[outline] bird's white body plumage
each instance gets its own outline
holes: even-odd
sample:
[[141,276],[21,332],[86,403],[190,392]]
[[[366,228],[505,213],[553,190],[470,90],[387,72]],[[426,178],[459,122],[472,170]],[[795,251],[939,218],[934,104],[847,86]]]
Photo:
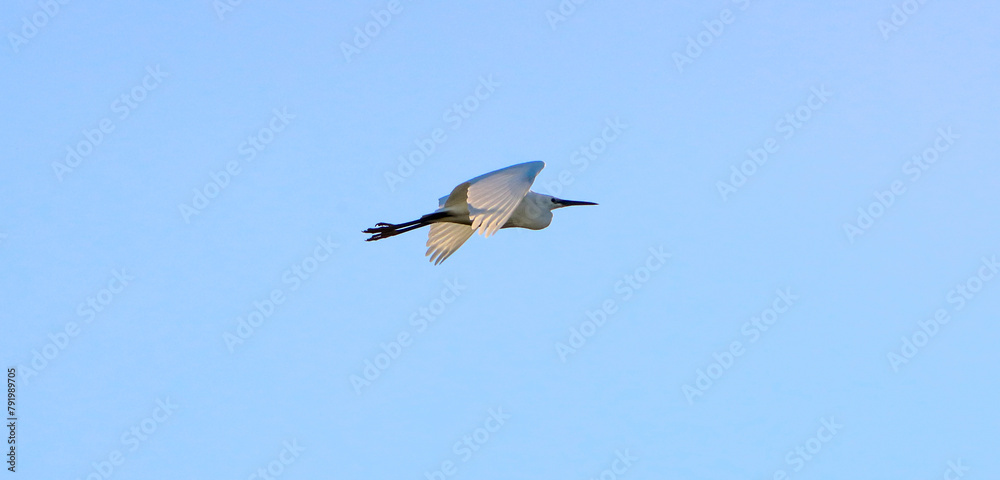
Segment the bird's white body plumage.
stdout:
[[456,250],[477,231],[485,237],[489,237],[501,228],[521,227],[536,230],[543,229],[551,223],[552,213],[542,202],[549,202],[550,197],[529,191],[536,176],[545,166],[544,162],[534,161],[511,166],[482,175],[456,186],[450,194],[440,199],[438,212],[447,212],[451,213],[450,221],[432,224],[427,243],[428,249],[427,253],[435,264],[442,262]]

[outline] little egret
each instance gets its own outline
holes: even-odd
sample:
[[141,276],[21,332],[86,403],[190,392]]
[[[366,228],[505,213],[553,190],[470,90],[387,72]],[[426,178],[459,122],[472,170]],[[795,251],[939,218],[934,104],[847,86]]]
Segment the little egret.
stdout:
[[565,200],[529,191],[534,180],[545,165],[543,161],[533,161],[507,167],[476,177],[455,187],[449,195],[440,198],[438,210],[412,221],[399,224],[381,223],[362,232],[373,234],[367,241],[379,240],[430,225],[427,254],[435,265],[439,264],[451,255],[469,238],[477,231],[485,237],[491,236],[500,228],[517,227],[538,230],[546,228],[552,220],[552,210],[572,205],[598,205],[591,202]]

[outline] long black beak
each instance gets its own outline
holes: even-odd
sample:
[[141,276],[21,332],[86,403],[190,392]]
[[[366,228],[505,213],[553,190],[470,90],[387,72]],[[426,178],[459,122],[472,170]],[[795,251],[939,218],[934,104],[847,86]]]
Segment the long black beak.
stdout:
[[566,206],[589,205],[599,205],[596,203],[592,202],[580,201],[566,200],[555,198],[556,202],[561,206],[565,207]]

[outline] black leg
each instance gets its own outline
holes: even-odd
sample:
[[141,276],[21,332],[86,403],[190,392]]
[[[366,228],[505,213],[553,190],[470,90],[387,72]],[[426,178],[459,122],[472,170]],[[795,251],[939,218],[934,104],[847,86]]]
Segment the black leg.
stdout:
[[431,214],[425,215],[416,220],[399,224],[394,224],[382,222],[377,223],[375,227],[364,230],[363,233],[374,234],[365,241],[377,240],[393,236],[432,224],[439,220],[450,216],[450,212],[436,212]]

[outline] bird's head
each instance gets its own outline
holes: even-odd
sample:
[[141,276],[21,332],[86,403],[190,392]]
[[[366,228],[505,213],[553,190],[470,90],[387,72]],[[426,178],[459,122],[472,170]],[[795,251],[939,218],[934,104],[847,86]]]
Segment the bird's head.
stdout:
[[560,208],[571,206],[582,205],[597,205],[597,203],[581,201],[566,200],[550,196],[546,196],[548,201],[548,205],[549,210],[554,210]]
[[550,195],[534,194],[538,196],[533,199],[533,203],[542,209],[550,211],[564,207],[570,207],[574,205],[597,205],[595,202],[581,202],[574,200],[564,200]]
[[551,219],[553,210],[569,206],[580,205],[597,205],[596,203],[590,202],[566,200],[547,195],[535,193],[529,191],[525,199],[521,206],[528,217],[540,219],[546,219],[546,226]]

